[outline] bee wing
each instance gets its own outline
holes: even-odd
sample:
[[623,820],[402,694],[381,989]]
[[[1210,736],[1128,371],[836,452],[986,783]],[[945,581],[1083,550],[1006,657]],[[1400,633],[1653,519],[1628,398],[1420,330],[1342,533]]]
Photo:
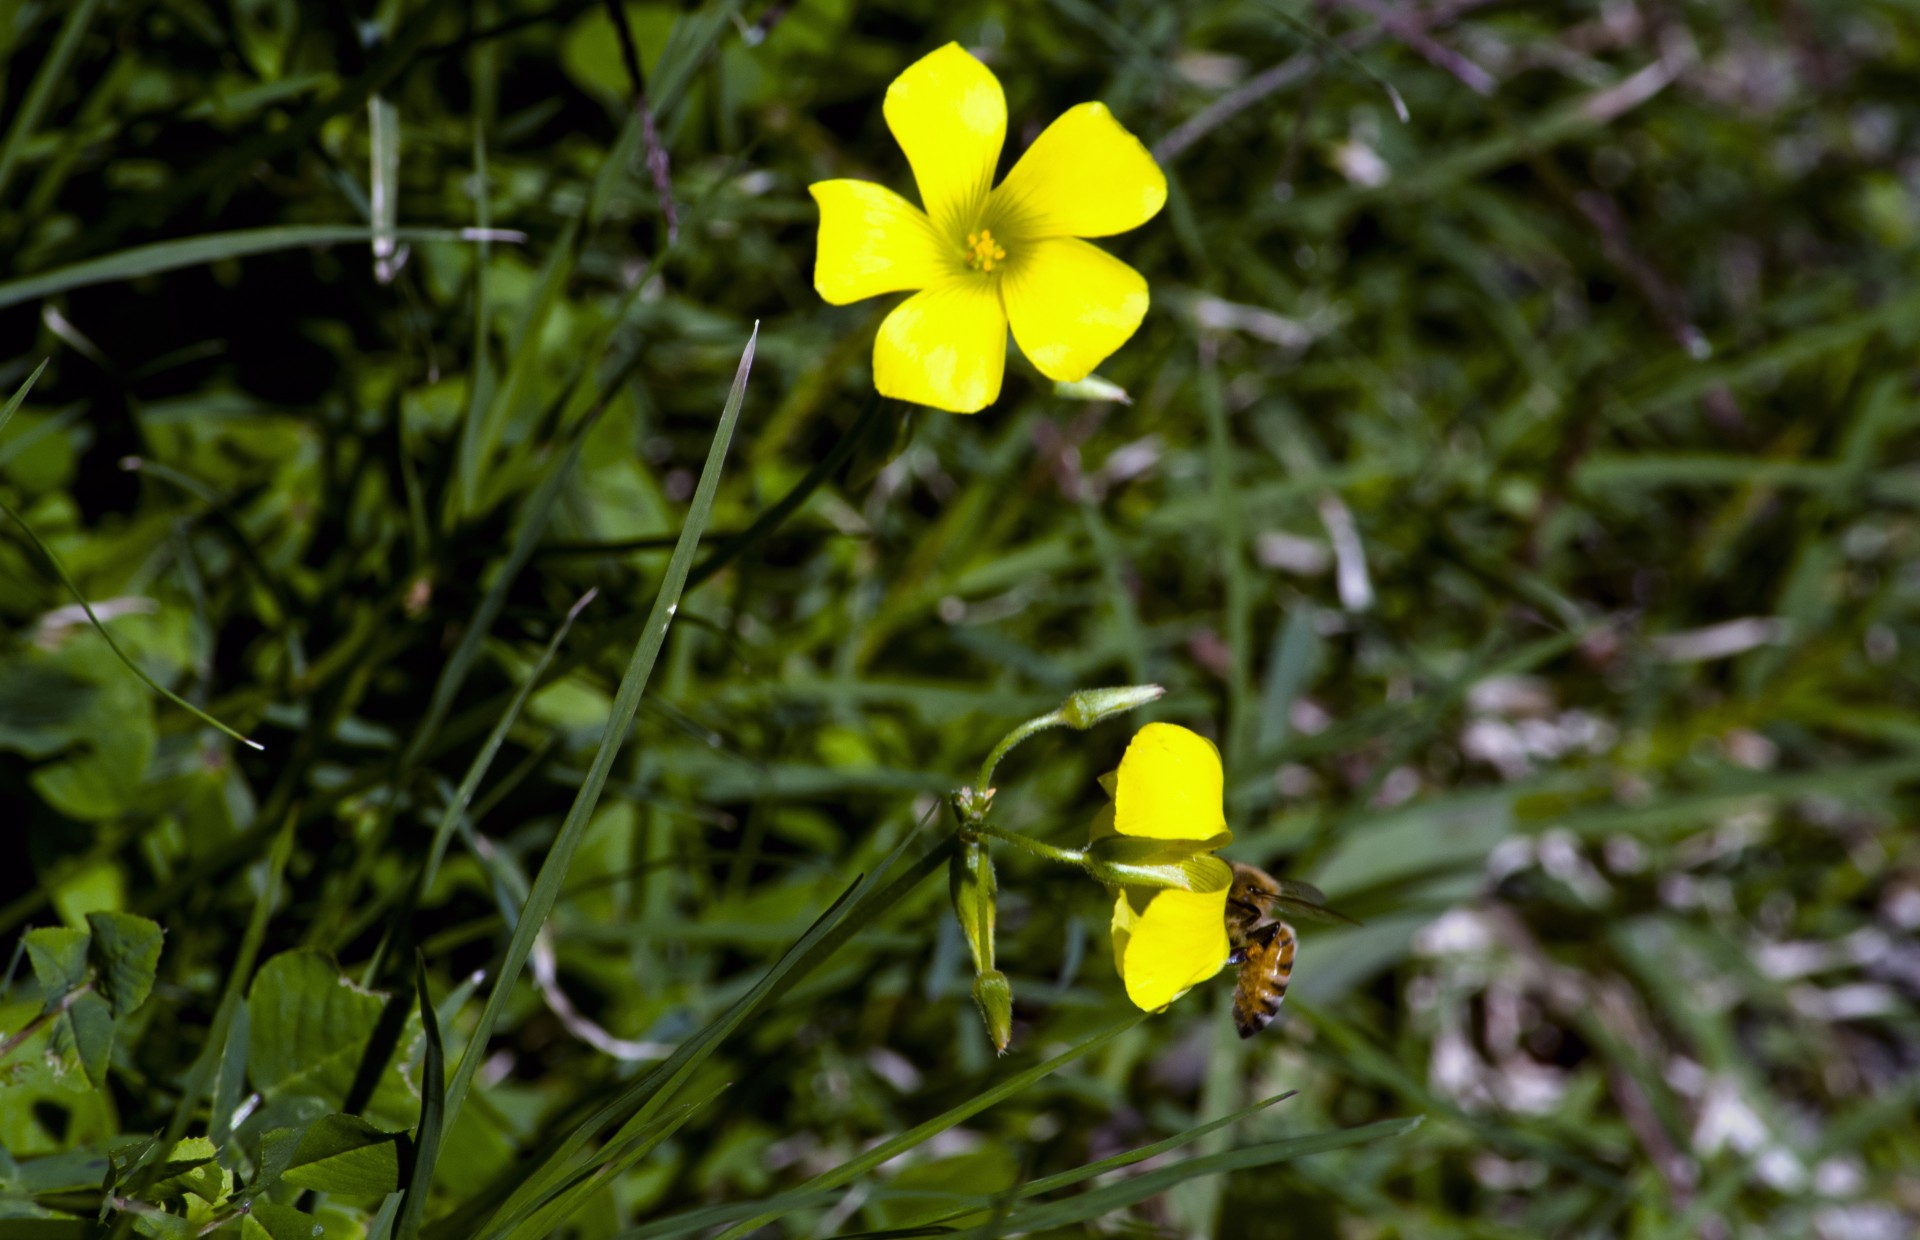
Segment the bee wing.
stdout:
[[1277,891],[1269,892],[1250,889],[1236,893],[1237,897],[1277,915],[1281,910],[1300,920],[1359,926],[1361,922],[1327,906],[1325,894],[1311,884],[1296,880],[1275,879]]

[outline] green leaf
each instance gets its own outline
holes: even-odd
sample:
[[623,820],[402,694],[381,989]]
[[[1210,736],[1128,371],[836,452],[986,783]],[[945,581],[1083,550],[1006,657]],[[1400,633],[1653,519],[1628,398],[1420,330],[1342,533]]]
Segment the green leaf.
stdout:
[[269,1202],[259,1202],[252,1205],[250,1211],[242,1220],[241,1233],[243,1240],[321,1240],[327,1233],[323,1225],[311,1214],[303,1212],[291,1206]]
[[354,1115],[330,1114],[309,1125],[280,1178],[291,1185],[358,1198],[376,1198],[398,1190],[403,1156],[411,1157],[411,1143],[404,1133],[384,1132]]
[[[52,568],[57,577],[78,602],[93,627],[113,653],[128,670],[151,689],[215,729],[256,750],[262,750],[263,746],[249,739],[157,682],[134,660],[124,651],[107,627],[103,624],[60,560],[21,515],[4,501],[0,501],[0,511],[13,519]],[[6,286],[0,284],[0,294]]]
[[282,1127],[269,1129],[261,1136],[258,1170],[247,1191],[251,1197],[271,1188],[280,1181],[286,1170],[292,1163],[304,1134],[305,1128]]
[[97,1087],[104,1086],[114,1037],[114,1023],[111,1008],[98,994],[89,991],[71,996],[71,1002],[54,1025],[53,1045],[56,1052],[76,1051],[88,1079]]
[[193,1192],[210,1201],[218,1201],[224,1194],[221,1190],[221,1169],[214,1163],[218,1153],[211,1141],[203,1136],[176,1141],[164,1157],[145,1169],[146,1188],[140,1195],[152,1200],[169,1200]]
[[84,931],[67,927],[49,927],[29,931],[24,938],[30,961],[47,1009],[51,1009],[70,992],[85,984],[88,976],[88,951],[89,935]]
[[116,1017],[131,1013],[145,1001],[153,985],[164,936],[161,926],[146,918],[120,912],[96,912],[86,915],[92,932],[89,956],[97,972],[99,991],[111,1006]]
[[191,1240],[198,1235],[199,1230],[195,1223],[182,1216],[159,1211],[150,1211],[133,1215],[133,1229],[137,1234],[159,1240]]
[[[343,1107],[379,1022],[386,997],[357,986],[342,976],[330,957],[312,949],[298,949],[273,957],[262,966],[248,994],[249,1018],[248,1071],[256,1087],[268,1101],[297,1096],[317,1098],[335,1111]],[[402,1033],[401,1050],[381,1069],[374,1091],[362,1113],[374,1122],[398,1129],[411,1124],[418,1110],[418,1096],[400,1069],[417,1028],[417,1018],[409,1018],[409,1033]]]
[[89,738],[89,715],[100,692],[98,685],[56,666],[36,661],[0,663],[0,747],[34,758],[46,758]]

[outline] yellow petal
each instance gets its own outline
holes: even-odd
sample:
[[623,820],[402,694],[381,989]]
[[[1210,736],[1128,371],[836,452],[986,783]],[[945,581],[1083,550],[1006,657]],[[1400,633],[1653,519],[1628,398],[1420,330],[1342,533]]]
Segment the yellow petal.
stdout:
[[1116,964],[1130,999],[1143,1010],[1156,1010],[1173,1001],[1191,987],[1217,974],[1224,966],[1230,950],[1224,926],[1224,912],[1227,892],[1193,893],[1175,890],[1146,891],[1130,888],[1116,894],[1112,925]]
[[891,83],[882,106],[887,123],[910,162],[924,207],[940,234],[958,240],[977,219],[990,191],[1004,140],[1007,110],[1001,85],[990,70],[956,43],[948,43],[910,66]]
[[1023,352],[1046,377],[1060,382],[1084,379],[1136,331],[1150,303],[1147,282],[1136,270],[1089,243],[1072,238],[1058,237],[1027,243],[1004,277],[1003,294],[1012,330]]
[[815,275],[815,288],[828,303],[841,305],[889,292],[922,289],[938,281],[954,263],[941,264],[942,253],[926,216],[899,195],[874,183],[852,180],[831,180],[812,184],[809,189],[821,212]]
[[1022,157],[994,194],[991,215],[1014,221],[1024,236],[1107,236],[1136,228],[1157,213],[1166,200],[1166,179],[1142,143],[1116,121],[1104,105],[1093,101],[1068,110],[1046,129]]
[[959,413],[974,413],[996,400],[1001,388],[1006,352],[1006,317],[992,283],[981,279],[953,279],[917,293],[890,313],[880,327],[874,351],[874,377],[877,390],[885,396]]
[[1118,771],[1115,802],[1115,828],[1118,834],[1166,839],[1206,839],[1227,830],[1223,811],[1223,771],[1218,751],[1212,742],[1179,725],[1152,722],[1141,729],[1130,743]]

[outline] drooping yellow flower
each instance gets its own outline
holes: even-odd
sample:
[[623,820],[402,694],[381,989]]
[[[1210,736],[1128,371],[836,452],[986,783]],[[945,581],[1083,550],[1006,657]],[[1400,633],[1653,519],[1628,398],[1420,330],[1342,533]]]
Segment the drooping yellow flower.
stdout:
[[879,184],[854,180],[824,180],[809,187],[821,211],[815,284],[823,299],[838,305],[897,291],[915,292],[884,319],[874,349],[874,382],[882,395],[966,414],[993,403],[1001,389],[1009,324],[1022,350],[1043,374],[1054,380],[1081,381],[1135,332],[1148,308],[1148,287],[1137,271],[1082,239],[1124,233],[1151,218],[1166,201],[1166,180],[1145,147],[1097,101],[1072,107],[1045,130],[996,189],[993,180],[1006,132],[1005,95],[990,69],[952,42],[911,65],[888,87],[883,115],[912,166],[924,211]]
[[[1203,737],[1177,725],[1152,722],[1136,733],[1112,782],[1113,803],[1102,811],[1093,828],[1095,844],[1105,835],[1193,844],[1192,855],[1208,855],[1207,865],[1228,872],[1210,853],[1232,841],[1223,812],[1223,771],[1217,748]],[[1157,1010],[1222,970],[1231,951],[1224,926],[1228,883],[1221,881],[1217,890],[1196,891],[1127,885],[1117,888],[1112,920],[1112,935],[1116,964],[1130,999],[1142,1009]]]

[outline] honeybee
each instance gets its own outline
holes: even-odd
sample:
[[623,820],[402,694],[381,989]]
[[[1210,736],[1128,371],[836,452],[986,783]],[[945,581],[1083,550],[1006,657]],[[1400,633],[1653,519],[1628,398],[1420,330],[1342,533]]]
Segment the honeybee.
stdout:
[[1326,907],[1325,898],[1317,888],[1303,882],[1279,880],[1254,865],[1232,861],[1233,878],[1225,908],[1226,929],[1232,950],[1227,962],[1239,966],[1232,1014],[1240,1037],[1248,1039],[1269,1025],[1277,1014],[1288,989],[1296,953],[1296,938],[1291,925],[1273,915],[1277,905],[1307,918],[1356,925],[1355,920]]
[[1296,952],[1296,940],[1291,926],[1268,915],[1281,890],[1277,881],[1261,869],[1245,863],[1232,862],[1233,879],[1225,909],[1226,929],[1232,951],[1227,962],[1239,966],[1233,1004],[1233,1018],[1240,1037],[1249,1038],[1266,1027],[1277,1015],[1288,987]]

